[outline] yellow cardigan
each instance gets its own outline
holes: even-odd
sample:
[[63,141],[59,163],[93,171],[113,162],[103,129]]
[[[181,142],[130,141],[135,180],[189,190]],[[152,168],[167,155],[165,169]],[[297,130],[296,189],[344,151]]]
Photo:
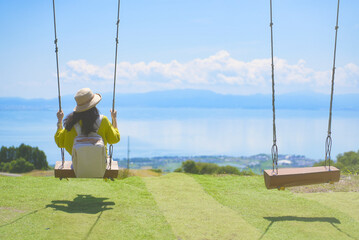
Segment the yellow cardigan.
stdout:
[[[104,115],[97,133],[103,138],[104,143],[107,149],[107,143],[112,144],[114,144],[120,141],[120,134],[117,128],[114,128],[106,116],[105,117]],[[73,127],[69,132],[65,129],[58,129],[54,137],[55,137],[55,141],[58,147],[61,148],[65,148],[70,155],[72,155],[72,151],[74,140],[77,135],[75,128]]]

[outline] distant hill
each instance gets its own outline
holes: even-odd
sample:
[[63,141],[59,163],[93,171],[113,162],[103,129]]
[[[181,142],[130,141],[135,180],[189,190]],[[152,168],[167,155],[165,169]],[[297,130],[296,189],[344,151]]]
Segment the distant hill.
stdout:
[[[226,95],[204,90],[185,89],[181,90],[156,91],[144,93],[122,94],[118,93],[116,96],[116,106],[136,108],[137,107],[146,108],[231,108],[254,109],[271,109],[271,95],[258,94],[245,96],[241,95]],[[297,109],[310,110],[329,109],[330,96],[325,94],[309,93],[297,93],[293,94],[285,94],[276,96],[276,109]],[[58,108],[58,98],[46,100],[42,99],[2,98],[0,98],[0,110],[50,110]],[[335,95],[333,104],[333,108],[337,110],[359,110],[359,94],[349,94],[347,95]],[[74,106],[74,101],[73,96],[68,95],[62,97],[62,106]],[[112,93],[105,93],[103,96],[102,104],[112,106]]]

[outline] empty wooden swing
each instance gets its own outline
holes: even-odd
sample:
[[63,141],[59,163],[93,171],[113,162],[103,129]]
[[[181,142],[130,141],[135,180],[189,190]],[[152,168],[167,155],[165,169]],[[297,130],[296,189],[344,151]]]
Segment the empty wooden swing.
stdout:
[[340,178],[340,170],[335,167],[331,166],[331,148],[332,144],[331,133],[332,108],[334,85],[336,50],[338,25],[339,9],[339,0],[338,0],[335,33],[335,39],[333,63],[331,87],[331,93],[329,114],[328,127],[328,132],[325,144],[325,166],[300,168],[284,168],[278,169],[278,148],[276,143],[277,139],[276,136],[275,113],[275,100],[274,77],[273,45],[273,33],[272,10],[272,0],[270,0],[270,12],[271,44],[271,57],[272,79],[272,99],[273,121],[273,144],[271,149],[273,165],[272,163],[273,168],[268,170],[264,170],[264,176],[265,184],[267,189],[273,189],[277,188],[279,190],[283,189],[287,187],[325,183],[331,183],[338,182]]
[[[55,177],[60,179],[67,178],[76,178],[75,172],[72,165],[72,161],[65,161],[64,154],[64,150],[65,149],[61,148],[61,153],[62,161],[57,161],[55,165],[54,172]],[[112,143],[109,147],[109,153],[107,157],[107,165],[105,173],[103,178],[112,180],[118,177],[119,167],[117,161],[112,161],[113,151],[113,147]],[[55,42],[54,40],[56,56],[57,74],[58,91],[59,111],[61,111],[61,101],[60,86],[59,73],[58,54],[58,50],[56,28],[55,2],[55,0],[53,0],[53,8],[54,24]],[[114,112],[115,106],[115,94],[116,80],[117,62],[118,40],[119,25],[120,19],[119,20],[120,8],[120,0],[118,0],[117,23],[116,21],[117,29],[116,35],[115,62],[114,75],[113,96],[113,100],[112,109]]]

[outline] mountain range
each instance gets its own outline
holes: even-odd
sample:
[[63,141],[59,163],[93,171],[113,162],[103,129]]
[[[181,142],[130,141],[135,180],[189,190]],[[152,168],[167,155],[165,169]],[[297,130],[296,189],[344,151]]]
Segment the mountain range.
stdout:
[[[157,91],[142,93],[116,94],[116,107],[141,108],[231,108],[254,109],[271,109],[272,97],[270,94],[242,95],[228,95],[216,93],[211,91],[203,90],[183,89],[185,90],[177,90]],[[295,93],[293,94],[284,94],[276,96],[275,103],[277,109],[294,109],[313,110],[328,109],[330,102],[330,95],[314,93]],[[28,99],[9,97],[0,97],[0,110],[52,110],[58,108],[58,98],[50,99]],[[346,94],[344,95],[334,95],[333,105],[333,109],[338,110],[359,110],[359,94]],[[62,97],[62,106],[74,106],[75,102],[73,96],[67,95]],[[112,93],[103,93],[102,105],[112,106]]]

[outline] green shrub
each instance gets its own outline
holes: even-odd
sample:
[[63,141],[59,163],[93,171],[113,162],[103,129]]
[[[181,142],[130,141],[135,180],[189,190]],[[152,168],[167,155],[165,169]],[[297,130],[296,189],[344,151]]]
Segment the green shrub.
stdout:
[[348,173],[354,174],[358,174],[359,172],[359,150],[358,152],[350,151],[351,152],[346,152],[343,154],[339,154],[337,157],[337,162],[335,166],[337,167],[342,171]]
[[149,169],[152,171],[158,173],[162,173],[162,169]]
[[131,174],[129,170],[130,169],[124,168],[126,169],[120,169],[118,175],[118,179],[123,179],[127,178],[131,176]]
[[352,175],[356,175],[359,174],[359,165],[354,165],[356,166],[343,167],[345,168],[340,169],[343,173]]
[[[337,155],[337,163],[332,160],[330,160],[330,165],[338,168],[344,173],[355,174],[359,174],[359,152],[350,151],[345,153]],[[324,166],[325,164],[325,160],[319,162],[314,164],[313,166]]]
[[217,173],[220,174],[231,174],[240,175],[240,172],[236,167],[227,165],[228,166],[223,166],[218,169]]
[[[315,167],[318,166],[325,166],[325,160],[321,161],[316,163],[315,162],[313,166]],[[335,166],[337,164],[332,160],[330,160],[330,164],[331,166]],[[329,161],[327,161],[327,166],[329,163]]]
[[245,170],[242,170],[239,175],[244,176],[252,176],[257,175],[249,168]]
[[9,172],[10,168],[10,163],[5,163],[1,162],[0,165],[0,171],[3,172]]
[[219,168],[220,167],[216,164],[212,163],[208,163],[198,162],[200,163],[196,163],[196,166],[198,170],[199,175],[200,174],[213,174],[217,173],[217,172]]
[[178,168],[173,172],[183,172],[195,174],[228,174],[252,176],[256,174],[249,168],[245,170],[241,171],[237,168],[233,166],[228,165],[224,166],[218,166],[217,164],[211,163],[197,162],[197,163],[191,160],[186,160],[188,161],[182,162],[182,168]]
[[199,172],[195,162],[192,160],[188,160],[184,162],[182,162],[182,167],[183,171],[187,173],[198,174],[198,172]]
[[9,172],[14,173],[22,173],[32,171],[34,169],[34,165],[31,163],[27,161],[23,158],[18,158],[18,159],[11,161],[9,165],[10,165]]
[[175,168],[174,172],[183,172],[183,169],[180,167],[176,169]]

